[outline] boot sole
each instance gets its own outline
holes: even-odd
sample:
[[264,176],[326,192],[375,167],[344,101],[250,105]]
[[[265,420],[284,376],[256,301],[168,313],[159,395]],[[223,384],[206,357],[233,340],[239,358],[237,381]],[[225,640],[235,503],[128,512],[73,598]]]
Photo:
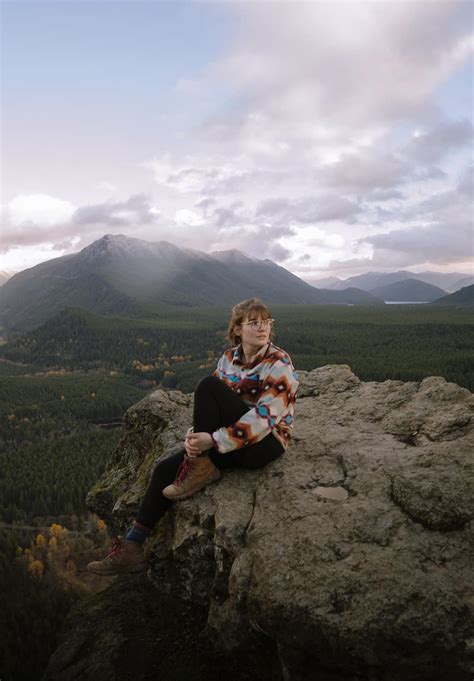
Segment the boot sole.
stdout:
[[220,472],[214,477],[207,481],[201,486],[198,488],[189,492],[183,493],[185,494],[175,496],[167,497],[169,500],[174,501],[185,499],[190,497],[194,495],[206,487],[216,482],[220,479]]
[[131,566],[127,569],[118,570],[102,571],[91,569],[87,566],[87,571],[93,574],[100,576],[110,576],[126,574],[135,574],[140,573],[146,570],[147,566],[144,562],[144,564],[137,565],[135,566]]

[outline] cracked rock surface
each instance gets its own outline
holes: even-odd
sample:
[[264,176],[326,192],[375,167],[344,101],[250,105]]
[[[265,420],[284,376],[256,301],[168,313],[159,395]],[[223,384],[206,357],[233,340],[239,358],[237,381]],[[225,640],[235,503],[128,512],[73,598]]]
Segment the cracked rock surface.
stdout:
[[[419,382],[361,382],[346,365],[331,365],[302,373],[293,442],[285,455],[260,471],[224,471],[220,481],[190,499],[177,503],[160,523],[149,545],[148,597],[142,623],[145,629],[150,600],[170,599],[174,594],[204,615],[196,637],[205,635],[221,659],[233,660],[226,678],[232,680],[232,668],[246,669],[247,679],[294,681],[446,681],[471,681],[474,671],[474,398],[469,391],[435,376]],[[118,447],[108,470],[89,495],[89,507],[124,530],[137,508],[155,461],[181,442],[191,419],[191,396],[157,390],[128,411],[126,435]],[[57,662],[67,649],[68,633],[53,659],[45,679],[75,679],[71,666]],[[83,679],[88,659],[97,655],[92,626],[81,666]],[[109,678],[125,681],[123,666],[110,661]],[[186,615],[180,601],[176,600],[175,621]],[[108,589],[95,597],[102,600],[106,616]],[[159,623],[152,621],[160,641],[164,635]],[[166,680],[187,678],[166,673],[159,678]],[[114,582],[115,597],[120,599],[120,581]],[[124,648],[122,629],[116,647]],[[202,678],[215,679],[210,668]]]

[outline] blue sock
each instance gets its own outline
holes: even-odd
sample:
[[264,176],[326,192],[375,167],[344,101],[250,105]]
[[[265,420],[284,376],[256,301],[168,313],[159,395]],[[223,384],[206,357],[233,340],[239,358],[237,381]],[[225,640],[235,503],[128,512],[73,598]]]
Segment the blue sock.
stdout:
[[144,543],[150,534],[152,530],[136,522],[129,531],[126,537],[127,540],[136,542],[140,544]]

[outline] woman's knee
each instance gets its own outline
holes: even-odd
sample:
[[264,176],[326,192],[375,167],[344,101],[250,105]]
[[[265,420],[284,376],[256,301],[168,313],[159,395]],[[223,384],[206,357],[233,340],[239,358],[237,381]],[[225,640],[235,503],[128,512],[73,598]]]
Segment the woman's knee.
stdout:
[[213,375],[208,375],[201,379],[197,385],[195,391],[195,395],[198,394],[207,393],[215,388],[215,386],[220,384],[221,380],[217,377]]

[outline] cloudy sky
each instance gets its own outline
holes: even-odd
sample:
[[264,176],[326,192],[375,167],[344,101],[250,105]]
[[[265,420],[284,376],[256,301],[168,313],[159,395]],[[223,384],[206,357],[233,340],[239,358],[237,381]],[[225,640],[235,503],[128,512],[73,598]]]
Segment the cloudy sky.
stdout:
[[370,270],[472,271],[473,129],[473,3],[455,0],[285,1],[266,0],[206,2],[199,0],[132,2],[73,0],[24,2],[2,1],[2,152],[0,270],[16,271],[80,249],[105,234],[124,234],[151,241],[163,240],[209,252],[237,248],[255,257],[270,258],[310,282],[333,274],[343,278]]

